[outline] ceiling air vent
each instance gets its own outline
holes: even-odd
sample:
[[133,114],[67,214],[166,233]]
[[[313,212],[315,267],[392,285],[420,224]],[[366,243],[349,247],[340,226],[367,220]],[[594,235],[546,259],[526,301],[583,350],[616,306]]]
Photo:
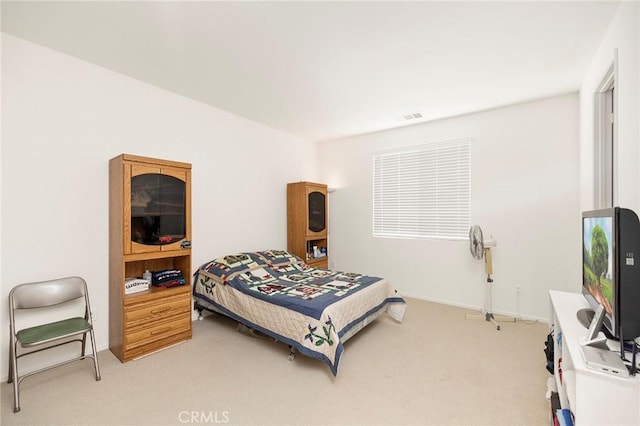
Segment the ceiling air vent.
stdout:
[[401,122],[414,120],[423,118],[422,114],[418,112],[414,112],[416,113],[410,113],[397,116],[396,119]]

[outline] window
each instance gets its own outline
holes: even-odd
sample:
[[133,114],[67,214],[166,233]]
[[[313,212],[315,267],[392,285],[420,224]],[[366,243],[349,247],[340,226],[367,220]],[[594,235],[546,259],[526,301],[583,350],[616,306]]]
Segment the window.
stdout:
[[468,239],[470,220],[470,149],[471,139],[460,139],[450,141],[435,143],[399,150],[387,151],[374,154],[373,199],[373,236],[378,237],[409,238]]

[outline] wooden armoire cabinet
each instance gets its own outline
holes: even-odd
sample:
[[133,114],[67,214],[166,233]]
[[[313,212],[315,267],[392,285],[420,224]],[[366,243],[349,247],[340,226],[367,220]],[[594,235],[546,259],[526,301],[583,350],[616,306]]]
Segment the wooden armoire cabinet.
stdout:
[[300,257],[313,267],[328,269],[329,262],[328,257],[328,210],[327,185],[318,183],[306,182],[287,183],[287,207],[288,251]]
[[[191,338],[191,164],[123,154],[110,160],[109,170],[109,346],[111,351],[123,362],[151,353]],[[130,279],[142,277],[145,272],[170,271],[180,271],[181,279],[162,285],[151,285],[148,290],[130,293],[125,289],[125,282]]]

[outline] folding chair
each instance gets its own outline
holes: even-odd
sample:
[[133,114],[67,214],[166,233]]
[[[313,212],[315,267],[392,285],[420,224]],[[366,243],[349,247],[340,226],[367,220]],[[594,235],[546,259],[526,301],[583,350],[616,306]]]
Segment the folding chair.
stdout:
[[[79,277],[67,277],[48,281],[20,284],[11,290],[9,295],[10,317],[10,351],[8,384],[13,382],[14,394],[14,413],[20,411],[19,394],[19,386],[21,381],[28,376],[86,358],[92,358],[97,382],[101,379],[100,374],[90,307],[89,297],[85,280]],[[18,359],[24,356],[74,342],[81,342],[81,355],[31,372],[20,375],[18,371]],[[21,318],[27,310],[37,310],[39,319],[46,310],[56,307],[62,307],[66,304],[76,306],[82,297],[84,304],[84,317],[73,317],[44,323],[16,331],[16,313]],[[86,339],[87,333],[90,335],[92,354],[85,354]],[[27,351],[18,355],[18,344]],[[71,307],[55,310],[65,312],[70,311]]]

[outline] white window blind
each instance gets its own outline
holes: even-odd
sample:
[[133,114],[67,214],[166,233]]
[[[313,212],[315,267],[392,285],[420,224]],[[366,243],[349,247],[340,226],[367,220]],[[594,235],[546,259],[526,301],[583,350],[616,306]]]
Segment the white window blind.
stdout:
[[471,139],[460,139],[428,144],[407,149],[381,152],[374,154],[373,203],[373,235],[378,237],[468,239],[470,220],[470,149]]

